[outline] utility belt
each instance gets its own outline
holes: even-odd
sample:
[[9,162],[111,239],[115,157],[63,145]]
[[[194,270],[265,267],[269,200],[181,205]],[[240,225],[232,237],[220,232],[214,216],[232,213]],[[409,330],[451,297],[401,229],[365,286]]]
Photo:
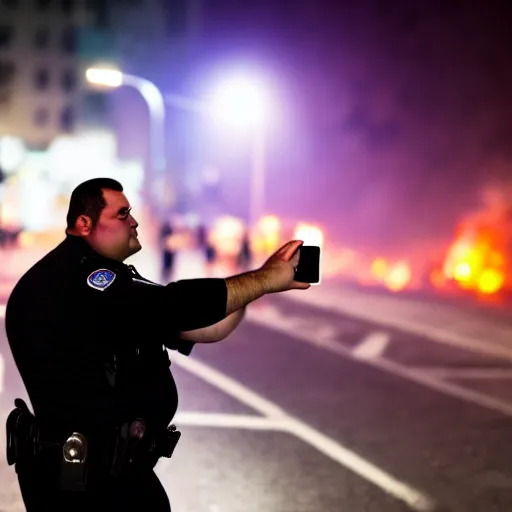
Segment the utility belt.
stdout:
[[104,430],[98,434],[86,434],[79,432],[69,432],[60,439],[53,438],[42,430],[24,401],[18,398],[15,402],[15,409],[9,414],[6,425],[7,435],[7,465],[15,465],[16,472],[20,473],[31,466],[40,454],[48,450],[60,450],[61,456],[60,486],[62,490],[84,491],[90,487],[89,483],[112,478],[122,478],[145,468],[153,468],[160,457],[171,458],[181,434],[173,425],[155,432],[144,419],[138,418]]

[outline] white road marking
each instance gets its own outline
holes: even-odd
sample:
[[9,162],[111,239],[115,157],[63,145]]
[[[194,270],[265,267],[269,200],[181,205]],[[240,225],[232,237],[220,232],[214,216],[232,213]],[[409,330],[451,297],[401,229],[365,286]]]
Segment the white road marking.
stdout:
[[4,389],[5,369],[5,361],[3,356],[1,352],[0,354],[0,394],[2,393]]
[[433,500],[422,493],[397,479],[325,435],[313,428],[298,420],[294,420],[290,425],[290,432],[340,464],[350,469],[355,473],[371,482],[389,494],[399,499],[407,504],[411,508],[418,511],[431,511],[435,510],[435,504]]
[[512,379],[512,368],[461,368],[439,367],[414,367],[414,370],[423,374],[440,379],[469,379],[482,380],[505,379]]
[[512,417],[512,405],[504,401],[490,397],[484,394],[464,388],[455,384],[442,381],[405,367],[394,362],[383,358],[375,359],[359,359],[354,356],[351,350],[339,342],[332,340],[318,339],[309,335],[304,335],[301,330],[294,330],[292,325],[286,317],[278,315],[279,311],[272,307],[268,315],[261,309],[255,314],[248,310],[246,316],[246,320],[276,331],[281,332],[296,339],[339,355],[343,357],[358,361],[361,363],[376,367],[389,373],[420,384],[449,396],[469,402]]
[[421,512],[429,512],[435,510],[435,504],[433,500],[414,488],[402,482],[343,446],[339,443],[298,419],[288,414],[284,410],[240,383],[215,369],[203,363],[175,353],[170,353],[173,362],[228,394],[242,401],[247,405],[260,412],[264,409],[271,419],[276,419],[289,433],[294,435],[333,460],[374,484],[385,492],[406,503],[411,509]]
[[487,342],[450,331],[442,327],[422,324],[412,319],[407,319],[400,315],[399,306],[397,306],[396,314],[391,314],[386,311],[378,312],[374,310],[364,309],[364,301],[357,297],[351,300],[340,301],[339,293],[331,292],[327,289],[322,290],[316,295],[314,290],[309,289],[308,293],[292,293],[286,294],[286,299],[303,303],[336,313],[347,314],[357,318],[389,327],[395,328],[425,337],[434,342],[462,348],[481,354],[490,355],[506,359],[512,361],[512,348],[501,344]]
[[332,327],[333,326],[328,325],[324,325],[319,327],[316,333],[316,336],[321,339],[328,340],[333,339],[335,338],[337,334],[337,330]]
[[278,419],[274,419],[258,416],[211,413],[189,412],[178,412],[172,422],[181,425],[205,427],[235,428],[254,430],[269,430],[276,431],[287,430],[288,424],[288,420]]
[[375,359],[381,357],[389,344],[390,337],[387,333],[375,331],[371,333],[362,340],[361,343],[352,350],[354,356],[360,359]]
[[240,402],[247,405],[262,414],[271,418],[276,419],[285,417],[286,413],[278,406],[255,393],[253,391],[215,369],[205,365],[194,359],[170,351],[169,354],[172,361],[198,377],[228,394],[234,397]]
[[0,304],[0,318],[5,318],[6,305],[4,304]]

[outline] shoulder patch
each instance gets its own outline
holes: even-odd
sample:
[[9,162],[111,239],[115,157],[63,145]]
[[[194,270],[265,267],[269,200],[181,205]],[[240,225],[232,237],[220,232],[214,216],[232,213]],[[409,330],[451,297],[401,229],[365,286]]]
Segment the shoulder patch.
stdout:
[[108,288],[112,284],[116,277],[115,273],[107,269],[98,269],[93,272],[88,276],[87,280],[87,284],[91,287],[98,290],[102,291]]

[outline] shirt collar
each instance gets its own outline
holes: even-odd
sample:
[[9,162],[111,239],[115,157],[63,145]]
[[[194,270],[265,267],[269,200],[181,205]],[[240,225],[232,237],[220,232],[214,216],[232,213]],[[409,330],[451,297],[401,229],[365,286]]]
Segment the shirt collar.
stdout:
[[71,249],[82,257],[101,260],[101,264],[107,267],[111,267],[117,269],[128,269],[128,266],[124,263],[101,255],[97,252],[86,242],[84,238],[76,235],[67,234],[63,243]]

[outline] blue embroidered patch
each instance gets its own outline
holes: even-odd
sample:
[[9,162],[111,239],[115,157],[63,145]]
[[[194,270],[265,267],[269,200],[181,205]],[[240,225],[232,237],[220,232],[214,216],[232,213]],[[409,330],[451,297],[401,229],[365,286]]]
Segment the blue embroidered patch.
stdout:
[[102,291],[109,287],[115,279],[116,275],[115,273],[107,269],[98,269],[89,275],[87,279],[87,284],[91,287],[98,290]]

